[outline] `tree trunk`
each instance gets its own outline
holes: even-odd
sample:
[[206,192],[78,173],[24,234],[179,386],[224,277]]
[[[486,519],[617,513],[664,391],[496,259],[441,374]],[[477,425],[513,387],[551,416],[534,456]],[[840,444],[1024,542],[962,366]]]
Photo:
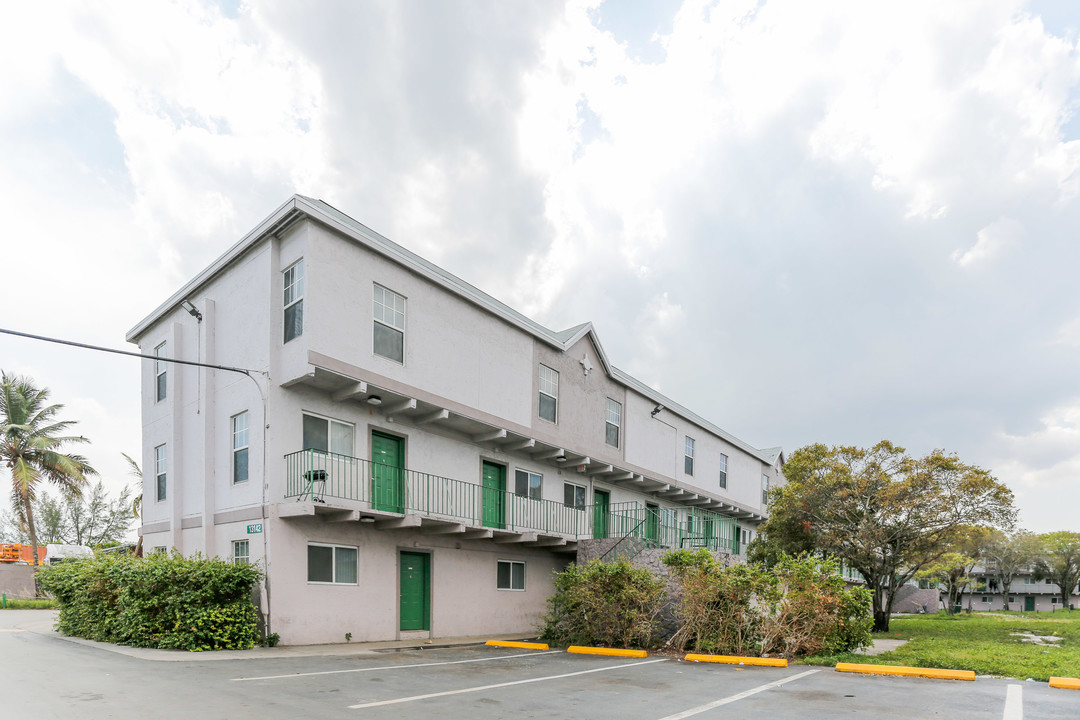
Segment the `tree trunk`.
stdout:
[[33,508],[28,494],[23,496],[24,507],[26,518],[29,537],[32,548],[33,567],[37,568],[39,562],[38,553],[38,543],[33,514]]
[[888,606],[885,601],[885,593],[883,588],[877,586],[872,589],[873,593],[874,632],[887,632],[889,628],[890,615]]

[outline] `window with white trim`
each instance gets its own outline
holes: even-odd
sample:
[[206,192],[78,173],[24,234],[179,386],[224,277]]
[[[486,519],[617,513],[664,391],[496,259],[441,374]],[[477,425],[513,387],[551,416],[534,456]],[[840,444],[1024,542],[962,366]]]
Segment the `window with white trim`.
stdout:
[[303,329],[304,264],[303,258],[284,271],[283,276],[284,335],[284,342],[286,343],[302,335]]
[[154,448],[154,458],[156,493],[156,500],[159,502],[166,500],[167,494],[167,464],[166,445],[162,444]]
[[520,469],[517,469],[515,475],[515,494],[519,496],[526,497],[537,500],[542,499],[542,475],[540,474]]
[[248,412],[244,411],[232,417],[232,473],[233,483],[243,483],[249,479],[249,469]]
[[622,408],[622,404],[609,398],[607,399],[605,437],[606,443],[611,446],[618,448],[620,443]]
[[987,604],[991,602],[991,598],[987,596],[982,596],[981,601],[982,603]]
[[694,462],[695,442],[693,438],[686,436],[685,438],[684,461],[684,473],[691,476],[694,474]]
[[307,548],[308,552],[308,568],[307,579],[309,583],[332,584],[357,584],[357,565],[358,551],[356,546],[342,546],[314,543],[309,543]]
[[406,310],[406,298],[375,283],[373,294],[373,349],[375,354],[404,364],[404,341]]
[[1029,576],[1025,577],[1024,576],[1023,583],[1025,585],[1030,585],[1035,584],[1035,582],[1033,578]]
[[521,561],[499,560],[497,572],[497,590],[504,590],[525,591],[525,569],[526,563]]
[[320,416],[303,413],[303,449],[309,449],[348,456],[353,456],[354,450],[354,426],[350,424]]
[[250,563],[249,545],[249,541],[245,539],[245,540],[232,541],[233,555],[233,563],[239,565],[246,565]]
[[[165,400],[167,395],[167,363],[160,359],[155,360],[155,385],[156,403]],[[157,358],[166,358],[166,343],[163,342],[155,348],[154,353]]]
[[766,505],[768,503],[769,481],[769,477],[763,473],[761,483],[761,487],[762,505]]
[[557,422],[557,415],[559,372],[540,363],[539,368],[539,417],[552,422]]
[[1051,596],[1051,604],[1054,605],[1059,603],[1060,599],[1058,596]]
[[728,455],[722,453],[719,458],[720,471],[719,472],[719,488],[727,488]]
[[584,508],[586,504],[586,487],[570,483],[564,483],[564,506],[580,509]]
[[151,554],[157,555],[159,554],[163,555],[167,554],[167,550],[168,550],[167,546],[155,546],[153,549]]

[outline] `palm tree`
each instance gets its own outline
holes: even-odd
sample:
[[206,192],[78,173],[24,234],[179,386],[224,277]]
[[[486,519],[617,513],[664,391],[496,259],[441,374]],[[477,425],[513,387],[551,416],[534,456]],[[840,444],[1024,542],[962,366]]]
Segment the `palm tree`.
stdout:
[[98,475],[83,456],[61,452],[65,445],[89,442],[84,437],[63,435],[75,422],[55,419],[63,405],[47,405],[49,392],[47,388],[37,388],[30,378],[0,373],[0,462],[10,469],[12,484],[12,506],[18,521],[28,532],[32,549],[34,566],[38,564],[38,545],[33,513],[33,505],[38,485],[45,481],[50,482],[68,494],[80,495],[89,475]]

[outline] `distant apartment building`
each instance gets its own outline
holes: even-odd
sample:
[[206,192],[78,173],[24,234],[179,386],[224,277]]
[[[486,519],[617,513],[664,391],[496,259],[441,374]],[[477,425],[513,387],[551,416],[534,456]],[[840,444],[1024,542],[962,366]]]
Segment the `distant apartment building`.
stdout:
[[[1017,575],[1009,587],[1008,597],[1010,610],[1035,611],[1045,611],[1069,609],[1062,604],[1060,588],[1049,580],[1035,580],[1031,571],[1026,571]],[[971,591],[963,593],[960,604],[962,609],[976,611],[1005,610],[1005,603],[999,579],[988,573],[985,568],[976,568]],[[1076,608],[1080,608],[1080,587],[1073,588],[1069,603]],[[942,608],[948,597],[942,594]]]
[[[362,641],[530,632],[553,589],[552,577],[590,543],[628,538],[659,547],[703,547],[739,555],[767,516],[766,490],[782,480],[783,451],[755,448],[612,366],[590,322],[555,333],[322,202],[295,195],[130,331],[127,339],[160,360],[145,362],[142,380],[144,499],[141,531],[145,549],[199,553],[264,564],[267,576],[261,600],[270,627],[286,644]],[[251,374],[171,363],[170,358],[247,369]]]

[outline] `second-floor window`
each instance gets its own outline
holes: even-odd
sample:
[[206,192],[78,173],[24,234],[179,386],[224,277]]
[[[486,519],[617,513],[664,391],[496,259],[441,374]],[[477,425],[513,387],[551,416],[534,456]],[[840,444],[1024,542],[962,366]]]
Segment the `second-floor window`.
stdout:
[[304,413],[303,418],[303,448],[349,456],[353,455],[354,426],[327,418]]
[[607,444],[612,446],[618,448],[620,443],[622,404],[609,398],[608,397],[606,412],[606,435],[605,439]]
[[233,563],[239,565],[245,565],[250,563],[249,541],[247,540],[232,541],[233,551]]
[[[159,359],[155,361],[155,391],[156,401],[161,401],[167,398],[167,363]],[[154,353],[156,357],[161,358],[166,357],[166,343],[162,343],[155,348]]]
[[725,454],[721,454],[719,462],[720,466],[719,479],[719,488],[727,488],[727,482],[728,456]]
[[769,477],[763,474],[761,483],[762,497],[762,505],[766,505],[768,501],[769,483]]
[[537,500],[542,499],[542,475],[536,473],[518,469],[515,475],[515,494],[519,496],[526,497]]
[[284,333],[284,343],[302,335],[303,329],[304,264],[302,258],[283,273]]
[[586,487],[570,483],[564,483],[564,506],[580,509],[585,507],[586,503]]
[[378,285],[374,285],[373,312],[373,346],[375,354],[401,363],[404,361],[404,338],[406,305],[404,297]]
[[555,370],[540,363],[539,368],[539,417],[554,423],[557,419],[558,388],[559,382],[559,373]]
[[685,438],[684,461],[684,473],[692,476],[694,473],[694,460],[695,442],[693,438],[686,436]]
[[246,411],[232,417],[232,474],[234,483],[246,482],[249,477],[249,466],[248,415]]
[[156,494],[156,500],[159,502],[166,500],[167,494],[167,475],[166,471],[167,467],[166,446],[163,444],[155,447],[154,451]]

